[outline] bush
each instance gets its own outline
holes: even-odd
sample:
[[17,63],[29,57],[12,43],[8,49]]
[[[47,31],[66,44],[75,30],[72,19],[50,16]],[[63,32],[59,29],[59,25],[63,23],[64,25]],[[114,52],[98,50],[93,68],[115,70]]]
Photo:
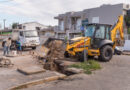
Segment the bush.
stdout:
[[130,34],[130,28],[128,28],[128,34]]

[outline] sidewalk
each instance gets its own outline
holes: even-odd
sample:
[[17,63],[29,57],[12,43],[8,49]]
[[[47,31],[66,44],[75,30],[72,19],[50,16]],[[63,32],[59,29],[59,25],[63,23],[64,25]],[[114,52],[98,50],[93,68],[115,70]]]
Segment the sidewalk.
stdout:
[[10,68],[0,68],[0,90],[6,90],[10,88],[18,85],[21,84],[28,82],[35,81],[40,79],[44,79],[50,77],[59,75],[56,73],[58,72],[52,71],[44,71],[46,72],[30,75],[25,75],[17,71],[17,68],[28,67],[34,66],[41,67],[43,66],[39,64],[38,64],[37,60],[33,59],[31,55],[24,55],[26,56],[11,57],[10,58],[12,62],[14,65],[14,67]]

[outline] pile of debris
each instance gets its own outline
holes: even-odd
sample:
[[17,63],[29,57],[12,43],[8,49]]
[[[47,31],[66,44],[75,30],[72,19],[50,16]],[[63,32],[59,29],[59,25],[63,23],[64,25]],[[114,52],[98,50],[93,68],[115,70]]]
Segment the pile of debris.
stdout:
[[62,40],[48,39],[41,47],[40,49],[39,47],[38,53],[40,50],[39,56],[43,58],[42,59],[44,63],[44,65],[43,65],[45,69],[50,70],[57,70],[57,65],[53,62],[56,60],[60,60],[64,59],[64,54],[65,50],[64,46],[65,46],[64,42]]
[[8,67],[6,68],[11,67],[13,66],[13,65],[10,59],[7,58],[3,56],[4,57],[0,57],[0,67]]
[[48,44],[47,48],[49,48],[49,51],[46,57],[47,62],[45,63],[44,68],[46,69],[53,70],[57,70],[57,65],[55,65],[54,60],[62,60],[64,57],[64,51],[65,51],[63,47],[63,41],[55,40],[53,41],[52,41]]

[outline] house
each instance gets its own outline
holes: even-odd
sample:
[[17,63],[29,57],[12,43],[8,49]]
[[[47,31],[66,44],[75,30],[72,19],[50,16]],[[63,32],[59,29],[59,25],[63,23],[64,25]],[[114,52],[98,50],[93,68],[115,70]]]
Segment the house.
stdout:
[[48,28],[48,27],[37,22],[29,22],[21,24],[18,25],[18,29],[29,30],[41,30],[47,28]]
[[[58,20],[58,29],[54,32],[56,32],[56,38],[62,38],[62,39],[66,37],[68,37],[68,39],[70,39],[81,35],[81,30],[80,30],[82,25],[85,24],[92,23],[96,23],[105,24],[114,25],[117,20],[119,15],[125,15],[127,14],[127,10],[129,10],[130,9],[130,5],[124,4],[119,4],[113,5],[107,4],[109,5],[102,5],[99,7],[94,8],[86,9],[82,11],[74,12],[68,12],[64,14],[60,14],[54,18]],[[127,34],[127,30],[125,30],[125,34]]]
[[52,26],[47,26],[49,27],[41,30],[40,31],[39,35],[41,36],[50,37],[54,37],[55,36],[54,27]]

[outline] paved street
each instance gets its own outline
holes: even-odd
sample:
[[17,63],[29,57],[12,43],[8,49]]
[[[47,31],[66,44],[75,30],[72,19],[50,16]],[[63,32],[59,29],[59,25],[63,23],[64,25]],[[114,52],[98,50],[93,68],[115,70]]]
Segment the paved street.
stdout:
[[102,67],[102,69],[93,73],[92,75],[88,75],[82,74],[71,76],[67,78],[64,80],[60,80],[48,83],[35,86],[25,89],[28,90],[130,90],[130,56],[114,56],[112,60],[109,62],[105,63],[101,63]]

